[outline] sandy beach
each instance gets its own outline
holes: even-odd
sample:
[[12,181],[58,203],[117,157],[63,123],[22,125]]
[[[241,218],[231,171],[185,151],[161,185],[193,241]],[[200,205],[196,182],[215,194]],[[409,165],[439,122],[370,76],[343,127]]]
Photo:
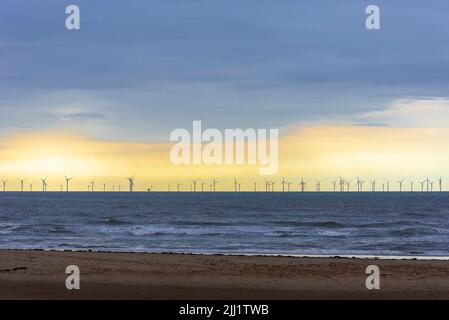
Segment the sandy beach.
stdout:
[[[248,256],[218,256],[167,254],[25,251],[5,250],[0,252],[0,299],[7,299],[419,299],[423,298],[438,299],[449,299],[449,261],[384,260],[333,258],[304,258]],[[381,290],[367,290],[365,286],[366,275],[365,270],[367,266],[374,264],[380,267],[381,273]],[[81,272],[81,289],[69,291],[65,286],[66,275],[65,270],[68,265],[78,265]]]

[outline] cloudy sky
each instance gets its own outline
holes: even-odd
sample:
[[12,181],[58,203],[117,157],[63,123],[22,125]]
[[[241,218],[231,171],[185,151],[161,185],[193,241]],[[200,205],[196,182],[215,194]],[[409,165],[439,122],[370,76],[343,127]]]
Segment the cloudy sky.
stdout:
[[[442,0],[421,1],[299,0],[219,0],[139,0],[117,1],[83,0],[40,0],[38,4],[23,0],[1,0],[0,5],[0,135],[3,147],[12,154],[1,162],[6,167],[21,167],[13,164],[14,153],[7,144],[24,137],[46,137],[47,141],[62,134],[78,135],[80,139],[119,143],[167,143],[171,131],[178,127],[189,128],[194,120],[202,120],[206,127],[225,128],[280,128],[285,137],[315,126],[353,126],[363,130],[397,129],[412,130],[446,128],[449,118],[449,2]],[[81,31],[68,31],[65,27],[65,7],[74,3],[81,8]],[[365,28],[365,6],[374,3],[381,8],[381,30],[370,31]]]

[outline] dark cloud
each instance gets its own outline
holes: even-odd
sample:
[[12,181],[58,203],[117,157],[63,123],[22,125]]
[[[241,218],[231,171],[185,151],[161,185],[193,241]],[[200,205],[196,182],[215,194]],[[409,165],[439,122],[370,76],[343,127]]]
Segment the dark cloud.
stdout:
[[[364,8],[372,2],[356,0],[339,1],[331,0],[308,1],[238,0],[221,1],[143,0],[110,2],[86,0],[76,0],[81,9],[81,30],[72,32],[64,30],[65,6],[73,2],[54,0],[40,0],[38,7],[25,0],[3,0],[0,5],[0,117],[8,115],[8,119],[0,122],[24,122],[24,117],[43,113],[32,102],[34,97],[54,92],[85,91],[96,98],[91,102],[83,100],[84,111],[64,116],[67,121],[78,122],[104,121],[107,113],[113,121],[108,122],[116,135],[141,136],[137,131],[156,131],[161,133],[195,119],[207,120],[211,125],[258,126],[282,126],[299,121],[386,108],[392,100],[407,96],[446,96],[449,83],[449,18],[449,3],[445,0],[421,1],[375,1],[381,7],[382,31],[367,31],[364,26]],[[46,113],[60,115],[58,106],[63,107],[68,100],[60,97],[46,101],[51,108]],[[70,97],[71,103],[76,102],[77,97]],[[99,108],[97,100],[105,101]]]

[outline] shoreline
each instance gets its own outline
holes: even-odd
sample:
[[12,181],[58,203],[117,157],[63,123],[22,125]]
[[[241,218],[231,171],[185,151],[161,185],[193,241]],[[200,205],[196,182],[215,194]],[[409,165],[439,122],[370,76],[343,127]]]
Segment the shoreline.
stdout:
[[[361,299],[449,299],[449,262],[445,260],[400,260],[327,257],[252,256],[157,253],[139,253],[21,250],[9,250],[0,250],[0,299],[118,299],[231,300]],[[81,273],[81,290],[68,291],[65,287],[66,276],[65,271],[68,265],[78,265]],[[378,265],[381,273],[381,290],[367,290],[365,284],[367,276],[365,268],[370,265]]]
[[2,248],[0,251],[21,251],[25,252],[29,251],[54,252],[92,253],[130,254],[168,255],[218,256],[237,257],[276,257],[297,258],[330,259],[346,259],[369,260],[389,260],[396,261],[406,260],[425,261],[449,261],[449,256],[424,256],[416,255],[418,256],[408,255],[374,255],[352,254],[299,254],[277,253],[237,253],[215,252],[208,253],[192,252],[169,252],[135,251],[103,250],[81,249],[21,249],[19,248],[7,249]]

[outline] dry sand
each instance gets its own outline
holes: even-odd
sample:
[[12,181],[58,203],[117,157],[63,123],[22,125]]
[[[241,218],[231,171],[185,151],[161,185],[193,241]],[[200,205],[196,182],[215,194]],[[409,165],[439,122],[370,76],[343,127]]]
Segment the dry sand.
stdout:
[[[265,299],[449,299],[449,261],[381,260],[335,258],[309,258],[187,255],[171,254],[109,253],[79,252],[57,252],[0,250],[0,299],[7,299]],[[65,270],[68,265],[78,265],[81,271],[81,290],[68,291],[65,287]],[[381,290],[367,290],[365,286],[366,275],[365,268],[372,264],[379,265],[381,272]]]

